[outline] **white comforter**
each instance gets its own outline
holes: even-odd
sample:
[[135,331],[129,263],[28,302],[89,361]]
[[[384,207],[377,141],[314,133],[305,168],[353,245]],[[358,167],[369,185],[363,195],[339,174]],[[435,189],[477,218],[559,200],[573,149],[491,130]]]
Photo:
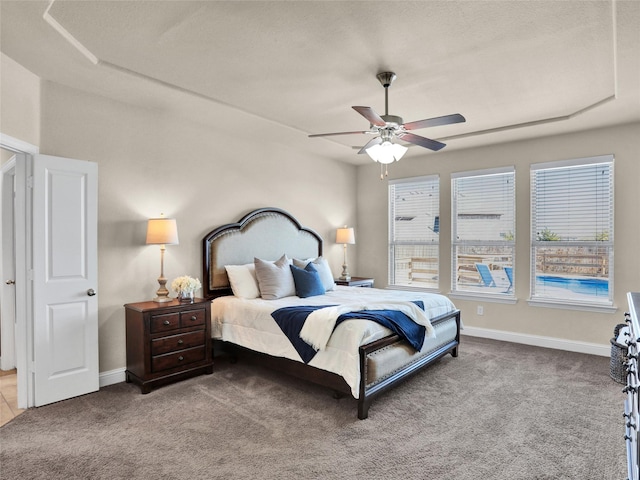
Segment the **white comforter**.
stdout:
[[[231,296],[216,298],[212,303],[212,327],[213,337],[234,343],[259,352],[300,361],[300,356],[270,314],[275,310],[289,306],[356,304],[377,303],[420,300],[424,303],[426,316],[431,319],[456,309],[453,303],[445,296],[425,293],[353,287],[336,286],[335,290],[320,296],[301,298],[294,296],[275,300],[247,299]],[[387,328],[367,320],[349,320],[339,324],[329,338],[325,348],[317,353],[309,365],[341,375],[350,387],[355,398],[359,396],[358,388],[360,379],[358,350],[359,346],[384,337],[392,333]],[[429,342],[425,342],[423,349],[429,348]]]

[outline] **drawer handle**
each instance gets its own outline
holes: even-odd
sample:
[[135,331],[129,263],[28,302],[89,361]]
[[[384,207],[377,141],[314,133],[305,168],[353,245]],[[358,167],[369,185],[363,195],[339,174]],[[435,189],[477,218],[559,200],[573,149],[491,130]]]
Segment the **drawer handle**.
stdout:
[[164,320],[163,324],[166,325],[170,325],[170,322],[168,320]]
[[197,319],[197,318],[195,315],[191,317],[192,322],[193,321],[196,321]]
[[183,361],[184,359],[184,357],[183,356],[179,356],[178,359],[179,361]]
[[179,339],[177,343],[180,345],[184,343],[182,339]]

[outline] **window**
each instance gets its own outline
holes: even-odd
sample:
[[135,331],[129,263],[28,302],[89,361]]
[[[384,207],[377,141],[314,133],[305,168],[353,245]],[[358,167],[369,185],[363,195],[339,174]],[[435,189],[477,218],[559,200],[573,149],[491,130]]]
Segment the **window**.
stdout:
[[509,168],[460,173],[452,175],[452,293],[514,298],[513,274],[515,243],[515,174],[513,166]]
[[613,278],[612,274],[613,256],[613,156],[609,155],[563,162],[531,165],[531,299],[568,304],[601,305],[609,306],[613,304]]
[[439,230],[440,226],[439,207],[439,176],[429,176],[399,180],[392,180],[389,184],[389,285],[394,286],[430,288],[438,288],[439,262]]

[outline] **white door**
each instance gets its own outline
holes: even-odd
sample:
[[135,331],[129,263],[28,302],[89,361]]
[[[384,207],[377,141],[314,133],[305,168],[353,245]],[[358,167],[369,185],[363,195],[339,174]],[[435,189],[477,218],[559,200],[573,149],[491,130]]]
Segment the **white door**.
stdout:
[[33,248],[33,342],[34,405],[39,406],[99,390],[97,263],[97,164],[89,162],[35,154],[33,166],[32,242]]

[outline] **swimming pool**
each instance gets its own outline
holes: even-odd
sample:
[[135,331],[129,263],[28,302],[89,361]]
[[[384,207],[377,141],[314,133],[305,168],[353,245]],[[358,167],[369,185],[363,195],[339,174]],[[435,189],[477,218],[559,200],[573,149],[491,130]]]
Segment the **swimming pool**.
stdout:
[[551,287],[567,289],[575,293],[583,294],[592,296],[603,297],[608,297],[608,280],[584,278],[572,278],[543,275],[536,277],[536,284],[537,288]]

